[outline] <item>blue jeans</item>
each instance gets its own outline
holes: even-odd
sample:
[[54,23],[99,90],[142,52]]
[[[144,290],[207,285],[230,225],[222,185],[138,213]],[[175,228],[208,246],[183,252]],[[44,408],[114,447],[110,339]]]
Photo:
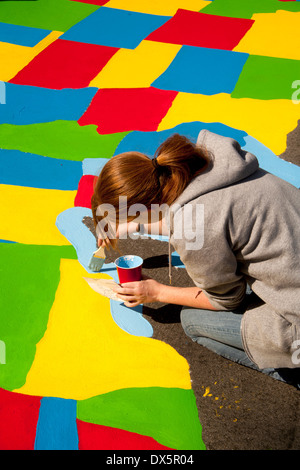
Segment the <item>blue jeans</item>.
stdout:
[[[260,369],[248,357],[243,347],[241,332],[241,323],[243,314],[249,302],[250,296],[246,294],[246,298],[240,309],[232,312],[195,309],[196,308],[183,307],[181,311],[181,323],[185,332],[192,340],[223,357],[245,366],[264,373],[276,379],[293,385],[300,389],[300,369],[276,369],[272,368],[264,369]],[[258,304],[262,302],[252,292],[251,297],[252,304],[254,297],[254,302]]]

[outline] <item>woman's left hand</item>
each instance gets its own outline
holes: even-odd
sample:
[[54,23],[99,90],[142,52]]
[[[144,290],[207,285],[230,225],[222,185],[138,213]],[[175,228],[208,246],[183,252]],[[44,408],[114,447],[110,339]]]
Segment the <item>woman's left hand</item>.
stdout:
[[117,286],[113,289],[120,299],[124,301],[124,305],[128,307],[134,307],[140,304],[149,303],[153,302],[158,301],[158,296],[160,289],[162,285],[153,279],[143,276],[141,281],[132,282],[128,282]]

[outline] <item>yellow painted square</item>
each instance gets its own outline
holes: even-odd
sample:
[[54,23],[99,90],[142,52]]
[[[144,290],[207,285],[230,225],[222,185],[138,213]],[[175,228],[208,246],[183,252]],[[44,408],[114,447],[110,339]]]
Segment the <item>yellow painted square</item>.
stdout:
[[300,108],[290,100],[262,100],[245,98],[239,99],[235,99],[227,94],[221,94],[209,96],[184,93],[178,93],[174,100],[170,109],[159,125],[158,131],[172,128],[181,123],[186,122],[200,121],[209,123],[216,122],[244,131],[249,135],[256,139],[278,155],[282,154],[286,149],[286,138],[287,134],[296,128],[300,115]]
[[160,15],[173,16],[178,9],[183,9],[193,11],[198,11],[206,6],[211,3],[211,1],[197,0],[126,0],[126,2],[123,0],[111,0],[104,5],[107,7],[143,13],[156,15]]
[[1,238],[7,240],[28,244],[45,245],[70,245],[69,241],[63,236],[55,225],[56,221],[57,215],[67,209],[74,206],[74,201],[77,191],[70,191],[35,188],[10,185],[0,185],[0,207],[1,229]]
[[132,50],[128,49],[121,49],[112,57],[108,63],[94,79],[90,82],[89,86],[101,88],[139,88],[150,87],[153,81],[157,79],[168,67],[182,46],[143,40],[136,49]]
[[234,49],[233,51],[244,52],[254,55],[258,55],[294,59],[300,59],[300,12],[291,12],[279,10],[275,13],[255,14],[251,17],[255,21],[250,29]]
[[26,378],[26,383],[15,392],[32,395],[58,397],[79,400],[125,388],[142,387],[159,387],[191,389],[189,370],[189,364],[175,349],[163,342],[154,339],[131,335],[123,330],[114,322],[110,310],[110,300],[94,292],[83,278],[88,277],[109,279],[106,274],[97,274],[89,275],[77,260],[61,259],[60,281],[49,317],[46,332],[37,345],[35,358]]

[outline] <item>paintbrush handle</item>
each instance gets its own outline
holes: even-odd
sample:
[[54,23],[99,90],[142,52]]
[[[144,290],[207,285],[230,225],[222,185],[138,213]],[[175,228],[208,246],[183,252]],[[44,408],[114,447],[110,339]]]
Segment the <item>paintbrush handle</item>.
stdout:
[[105,254],[104,247],[100,246],[102,247],[100,247],[94,252],[93,256],[99,258],[105,258]]
[[171,246],[169,242],[169,282],[171,286],[172,283],[172,257]]

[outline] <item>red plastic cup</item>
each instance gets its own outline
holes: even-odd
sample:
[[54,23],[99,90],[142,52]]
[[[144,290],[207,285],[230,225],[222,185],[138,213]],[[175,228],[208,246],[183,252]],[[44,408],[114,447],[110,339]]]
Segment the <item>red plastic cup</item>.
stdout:
[[142,278],[142,268],[143,260],[141,257],[133,255],[125,255],[127,256],[122,256],[116,259],[115,263],[117,270],[120,284],[128,282],[140,281]]

